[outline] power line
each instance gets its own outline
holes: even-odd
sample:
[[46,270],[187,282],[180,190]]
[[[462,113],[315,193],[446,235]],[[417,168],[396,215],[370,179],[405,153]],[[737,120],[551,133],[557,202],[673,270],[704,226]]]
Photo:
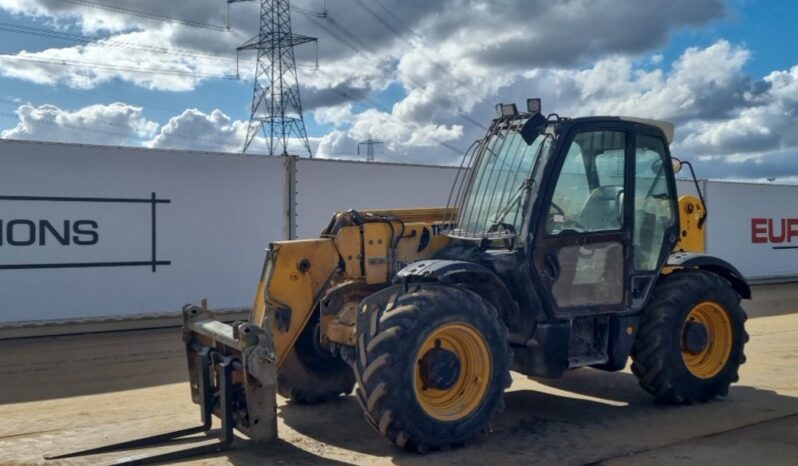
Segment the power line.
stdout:
[[[365,42],[332,18],[325,9],[318,11],[297,7],[290,7],[292,11],[305,15],[339,42],[358,53],[364,49],[373,54],[373,49]],[[111,11],[165,21],[175,22],[194,27],[202,27],[214,30],[226,31],[230,28],[165,16],[143,11],[109,5],[104,3],[87,0],[59,0],[67,3],[104,9]],[[365,9],[395,34],[400,35],[402,34],[381,18],[372,10],[362,3],[358,1]],[[446,99],[445,104],[452,105],[461,117],[472,124],[485,128],[480,123],[459,111],[453,103]],[[199,74],[179,74],[177,75],[204,77]],[[443,143],[444,147],[461,152],[452,146]],[[331,28],[323,24],[321,19],[339,32],[333,32]],[[175,74],[171,71],[167,73],[158,74]],[[101,68],[109,70],[110,66]],[[418,85],[409,80],[410,84]],[[229,76],[222,79],[231,79]],[[210,75],[206,77],[219,77]],[[135,70],[141,72],[145,70]]]
[[357,53],[361,51],[359,47],[349,42],[348,39],[343,38],[339,33],[334,31],[322,21],[315,17],[311,16],[308,18],[321,29],[334,38],[335,40],[349,48]]
[[390,24],[372,10],[367,4],[360,0],[355,0],[357,3],[379,22],[388,29],[392,31],[396,36],[401,36],[402,34]]
[[304,15],[313,16],[320,18],[323,18],[327,16],[326,10],[318,11],[294,6],[290,6],[290,10],[293,12],[299,13]]
[[347,37],[362,48],[370,52],[371,53],[375,53],[373,49],[366,42],[362,40],[347,29],[342,26],[334,20],[331,16],[327,15],[324,20],[339,31],[339,33]]
[[[346,92],[331,88],[333,92],[337,93],[343,97],[355,101],[366,101],[372,104],[376,108],[385,113],[390,114],[391,110],[386,108],[384,105],[368,96],[361,98],[349,95]],[[440,141],[435,141],[436,144],[457,153],[457,154],[462,155],[464,151],[448,143]],[[316,71],[329,77],[329,75],[321,69],[316,70]],[[415,124],[416,129],[420,129],[420,125]],[[361,53],[359,50],[357,53]]]
[[148,44],[144,44],[121,41],[110,38],[106,38],[72,33],[45,28],[26,26],[3,22],[0,22],[0,30],[2,30],[14,33],[32,35],[41,37],[65,40],[82,43],[101,42],[103,46],[110,46],[140,50],[163,54],[203,57],[222,60],[235,60],[235,57],[226,57],[221,55],[183,49],[169,48],[161,47]]
[[[370,58],[374,59],[375,52],[361,39],[353,33],[342,26],[335,22],[331,15],[325,12],[324,19],[331,24],[359,43],[367,52]],[[311,13],[305,13],[300,11],[300,13],[307,15],[313,22],[321,27],[337,41],[351,49],[357,53],[366,53],[358,47],[353,45],[340,37],[340,35],[332,33],[329,28],[323,27],[318,15]],[[456,104],[447,99],[433,96],[434,99],[447,105],[453,107],[458,117],[479,128],[486,129],[483,124],[467,115],[458,108]],[[364,5],[360,0],[355,0],[367,9],[368,12],[376,17],[393,32],[401,37],[401,33],[389,25],[372,10]],[[447,73],[452,74],[438,63],[427,57],[436,67],[443,68]],[[407,79],[407,82],[417,87],[423,87],[411,80]],[[387,113],[391,113],[390,111],[382,110]],[[459,154],[463,152],[458,150]]]
[[[362,98],[358,98],[354,96],[351,96],[347,93],[343,91],[331,88],[332,91],[347,99],[361,101],[366,101],[372,104],[373,107],[385,113],[390,114],[391,110],[387,108],[381,103],[368,96]],[[452,145],[442,141],[435,141],[436,144],[446,148],[460,155],[462,155],[464,151]],[[319,69],[318,72],[329,77],[330,75],[326,73],[323,69]],[[420,125],[414,123],[415,129],[420,129]]]
[[371,0],[376,4],[388,14],[392,18],[398,23],[417,37],[423,40],[423,37],[418,34],[403,21],[397,16],[387,7],[379,0]]
[[[365,49],[372,53],[374,53],[370,46],[339,24],[326,12],[321,13],[305,9],[296,9],[291,6],[291,10],[306,16],[315,24],[333,37],[341,43],[354,51],[359,53],[361,49]],[[334,32],[328,25],[336,29],[339,32]],[[340,36],[346,36],[348,39],[344,39]]]
[[114,71],[121,71],[138,73],[176,76],[209,79],[239,80],[238,77],[231,75],[219,75],[175,70],[143,68],[128,66],[110,65],[102,63],[98,63],[58,59],[48,59],[33,57],[28,57],[5,55],[0,55],[0,61],[7,60],[12,60],[72,67],[96,69]]
[[63,2],[86,7],[96,8],[138,17],[155,20],[181,24],[187,26],[212,30],[220,32],[226,32],[229,30],[224,26],[214,25],[197,21],[180,18],[161,15],[150,12],[111,5],[105,3],[88,0],[58,0]]
[[[373,107],[385,113],[390,113],[392,112],[379,102],[368,96],[362,98],[358,98],[343,91],[331,88],[332,91],[347,99],[351,100],[366,101],[372,104]],[[384,152],[382,155],[387,157],[391,157],[401,162],[417,164],[422,162],[414,160],[397,153],[389,154]],[[437,145],[443,147],[459,155],[463,155],[463,150],[443,141],[433,141]],[[329,77],[329,75],[322,69],[317,69],[316,71]],[[351,154],[338,153],[334,153],[330,155],[349,155]],[[416,129],[420,129],[420,125],[415,124]]]
[[[371,8],[362,0],[353,0],[369,13],[375,19],[401,39],[404,34],[400,32]],[[430,62],[435,67],[452,77],[456,82],[462,86],[467,86],[464,82],[455,76],[449,69],[438,62],[433,58],[426,54],[424,49],[413,44],[412,41],[407,41],[413,48],[420,51]],[[447,99],[437,96],[437,100],[441,101],[453,107],[460,117],[481,129],[487,129],[482,123],[472,118],[460,110],[455,103]],[[408,30],[417,37],[422,37],[394,15],[390,14]],[[423,87],[410,81],[409,82],[417,87]],[[387,8],[380,4],[383,8],[387,10]]]
[[[7,56],[0,58],[40,63],[98,69],[201,78],[237,80],[237,77],[202,73],[196,73],[174,70],[161,70],[65,60]],[[229,32],[229,28],[221,26],[180,18],[166,16],[144,11],[110,5],[104,3],[87,0],[58,0],[66,3],[95,8],[156,20],[170,22],[222,32]],[[366,43],[350,31],[339,24],[324,11],[318,12],[301,8],[292,9],[313,19],[320,18],[337,30],[338,34],[332,32],[329,27],[321,27],[337,40],[357,53],[361,53],[360,48],[349,43],[341,35],[372,53],[374,52]],[[167,49],[141,44],[123,43],[111,40],[119,46],[129,46],[163,53]],[[72,40],[91,41],[104,39],[78,35],[74,34]],[[462,154],[462,150],[443,142],[438,142],[437,144]],[[400,35],[398,31],[381,19],[376,18],[395,34]],[[461,114],[463,118],[478,126],[483,126],[469,117]],[[184,54],[203,56],[203,53],[185,51]],[[35,31],[22,32],[22,27],[18,27],[14,32],[30,33]],[[70,33],[59,33],[60,38],[66,38]],[[370,14],[375,15],[374,11],[359,3],[368,10]],[[346,97],[346,93],[335,91]],[[378,105],[384,112],[391,113]],[[376,102],[369,98],[361,99]],[[462,113],[458,110],[455,105],[455,111]],[[220,57],[206,54],[210,57]],[[452,102],[446,101],[450,106]]]
[[117,102],[136,105],[145,108],[160,110],[164,112],[170,112],[170,114],[179,115],[183,113],[186,109],[182,109],[182,110],[141,101],[135,100],[131,100],[127,97],[123,98],[89,89],[81,89],[78,91],[90,93],[107,98],[115,100]]

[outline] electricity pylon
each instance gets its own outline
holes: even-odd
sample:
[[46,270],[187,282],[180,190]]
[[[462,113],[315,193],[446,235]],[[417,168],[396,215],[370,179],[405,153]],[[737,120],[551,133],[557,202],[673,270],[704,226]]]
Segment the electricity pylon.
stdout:
[[[312,154],[304,122],[295,61],[294,47],[311,42],[317,42],[316,38],[292,34],[290,6],[289,0],[260,0],[260,26],[258,34],[239,47],[238,51],[252,50],[257,51],[257,58],[250,120],[243,150],[245,154],[261,129],[266,139],[269,155],[288,155],[288,142],[291,137],[298,139],[311,158]],[[227,0],[229,4],[256,0]]]
[[358,155],[362,155],[361,151],[361,147],[365,146],[365,154],[368,162],[373,162],[377,159],[375,158],[376,153],[375,149],[378,147],[383,147],[385,142],[373,139],[372,137],[367,140],[359,143],[357,149]]

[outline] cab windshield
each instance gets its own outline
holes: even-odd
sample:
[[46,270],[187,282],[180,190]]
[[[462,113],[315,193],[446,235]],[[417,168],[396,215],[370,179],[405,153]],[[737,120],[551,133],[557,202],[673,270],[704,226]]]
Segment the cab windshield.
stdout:
[[549,148],[551,138],[547,135],[539,135],[531,144],[527,144],[521,135],[515,129],[492,135],[482,147],[468,181],[467,189],[460,208],[457,228],[450,234],[455,237],[488,238],[496,238],[511,237],[520,231],[523,221],[522,211],[529,188],[528,181],[538,155]]

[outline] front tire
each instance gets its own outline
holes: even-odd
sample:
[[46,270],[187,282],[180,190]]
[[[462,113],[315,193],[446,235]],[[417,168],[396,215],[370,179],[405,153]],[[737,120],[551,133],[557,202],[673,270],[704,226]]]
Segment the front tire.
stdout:
[[697,270],[675,271],[659,280],[651,300],[643,311],[641,325],[632,350],[632,371],[637,377],[641,386],[659,401],[674,404],[704,402],[726,395],[731,384],[739,380],[738,371],[741,364],[745,362],[744,347],[749,338],[744,326],[747,317],[740,305],[740,297],[726,280],[713,273]]
[[392,298],[384,307],[359,312],[357,356],[355,363],[355,373],[358,381],[357,398],[369,423],[384,436],[400,447],[421,452],[463,445],[488,429],[494,415],[503,408],[503,393],[510,383],[509,367],[511,355],[507,340],[507,331],[495,308],[471,291],[449,286],[424,286]]
[[352,392],[355,382],[354,376],[350,367],[342,360],[325,351],[318,346],[319,318],[317,313],[306,326],[293,348],[289,351],[280,365],[277,376],[277,390],[280,395],[301,404],[317,404],[329,401],[341,395],[346,395]]

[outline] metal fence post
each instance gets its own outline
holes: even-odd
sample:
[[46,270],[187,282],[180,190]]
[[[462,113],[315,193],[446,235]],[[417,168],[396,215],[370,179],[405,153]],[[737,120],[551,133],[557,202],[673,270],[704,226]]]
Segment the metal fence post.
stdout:
[[283,156],[283,162],[284,174],[283,178],[284,182],[284,216],[283,235],[285,240],[292,240],[296,238],[296,222],[297,218],[296,205],[296,193],[297,156]]

